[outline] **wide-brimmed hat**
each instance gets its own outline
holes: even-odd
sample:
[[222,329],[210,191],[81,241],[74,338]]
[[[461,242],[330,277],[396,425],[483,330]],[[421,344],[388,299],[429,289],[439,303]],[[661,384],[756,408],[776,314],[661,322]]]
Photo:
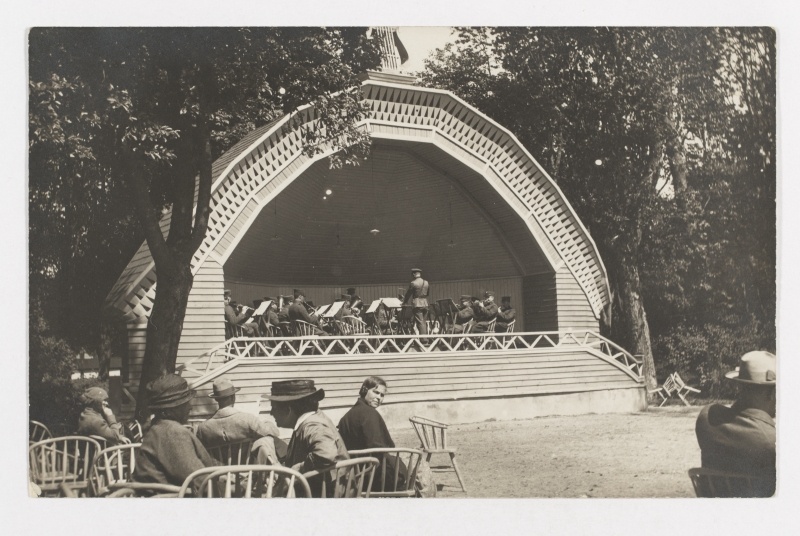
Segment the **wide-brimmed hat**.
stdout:
[[147,389],[150,395],[149,400],[149,409],[163,409],[177,407],[192,399],[195,395],[195,391],[190,389],[185,379],[175,374],[167,374],[147,384]]
[[109,399],[108,393],[104,389],[95,386],[87,389],[82,393],[81,398],[81,402],[85,405],[89,405],[98,402],[102,402]]
[[324,389],[320,389],[316,388],[313,380],[307,380],[298,379],[292,380],[272,382],[270,395],[262,395],[262,398],[278,402],[284,402],[297,400],[307,398],[311,398],[317,401],[324,399],[325,395]]
[[769,385],[775,386],[776,382],[776,356],[770,352],[762,351],[753,351],[745,354],[740,358],[738,366],[732,371],[725,374],[726,378],[739,382],[748,384]]
[[225,378],[217,378],[212,385],[212,393],[207,396],[215,399],[228,397],[238,392],[241,388],[239,387],[235,387],[229,379]]

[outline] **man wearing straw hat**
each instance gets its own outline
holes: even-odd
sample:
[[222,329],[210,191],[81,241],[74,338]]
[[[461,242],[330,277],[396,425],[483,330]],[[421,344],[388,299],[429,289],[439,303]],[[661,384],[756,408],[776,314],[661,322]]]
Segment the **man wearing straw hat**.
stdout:
[[251,455],[257,464],[278,464],[280,459],[285,455],[286,445],[279,437],[279,431],[277,426],[254,415],[234,408],[236,400],[236,393],[242,388],[236,387],[228,378],[218,378],[213,382],[212,391],[208,396],[216,401],[219,407],[218,411],[209,419],[199,425],[197,429],[196,435],[207,449],[216,447],[229,443],[236,443],[250,439],[254,441],[251,448]]
[[145,434],[140,448],[136,455],[136,466],[132,478],[136,482],[170,484],[180,486],[191,473],[201,468],[219,465],[208,453],[198,438],[184,425],[188,419],[195,391],[190,390],[185,379],[175,374],[166,374],[148,384],[146,388],[149,392],[149,409],[154,415],[152,424]]
[[[327,415],[319,410],[319,401],[326,397],[323,389],[316,388],[313,380],[296,379],[292,380],[272,382],[270,395],[262,395],[271,402],[271,413],[279,427],[294,429],[287,450],[284,465],[302,473],[314,470],[322,471],[332,468],[338,461],[349,459],[346,447],[336,427]],[[321,497],[322,479],[318,477],[309,479],[313,497]],[[325,474],[326,488],[331,489],[330,475]]]
[[736,369],[726,374],[727,378],[735,382],[738,386],[736,401],[731,407],[716,404],[705,407],[699,414],[696,424],[696,434],[701,451],[701,467],[755,476],[765,482],[763,489],[755,489],[757,496],[770,496],[774,494],[776,478],[776,429],[775,425],[776,403],[776,358],[774,354],[764,351],[753,351],[742,356]]

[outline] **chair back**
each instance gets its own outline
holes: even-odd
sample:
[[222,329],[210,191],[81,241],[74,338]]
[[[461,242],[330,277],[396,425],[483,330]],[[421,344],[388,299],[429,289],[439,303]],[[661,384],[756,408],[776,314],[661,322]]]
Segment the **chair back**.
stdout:
[[[423,452],[417,449],[399,448],[373,448],[367,449],[347,451],[352,458],[365,457],[373,457],[378,459],[377,476],[374,480],[371,490],[371,497],[413,497],[416,493],[415,486],[417,472],[422,459]],[[366,493],[367,489],[361,492]]]
[[495,318],[491,320],[487,326],[486,331],[487,332],[493,332],[495,331],[496,323],[497,319]]
[[412,424],[424,450],[429,451],[433,451],[447,449],[447,424],[439,422],[427,418],[416,416],[409,419]]
[[43,440],[53,438],[52,434],[46,425],[42,423],[37,421],[31,420],[29,423],[29,443],[35,443]]
[[229,323],[226,319],[225,324],[225,332],[226,340],[239,337],[244,337],[244,331],[241,325]]
[[662,388],[666,394],[673,392],[678,390],[678,386],[676,382],[673,374],[667,378],[662,386]]
[[210,498],[267,498],[284,497],[289,498],[296,497],[298,492],[303,497],[311,497],[311,491],[308,482],[304,476],[293,469],[274,465],[232,465],[221,467],[209,467],[198,470],[187,477],[180,489],[177,497],[186,497],[192,488],[198,492],[196,496]]
[[90,477],[90,488],[94,497],[106,496],[109,492],[109,484],[128,483],[132,481],[132,475],[135,469],[136,453],[142,443],[133,443],[131,444],[124,444],[102,449],[95,457],[92,465]]
[[237,466],[249,464],[251,451],[254,439],[247,439],[236,442],[231,442],[212,447],[206,447],[209,454],[223,465],[230,466]]
[[506,331],[506,333],[509,333],[514,332],[516,320],[513,320],[507,324]]
[[360,335],[362,334],[367,335],[369,332],[366,322],[354,316],[343,316],[343,322],[349,325],[351,329],[350,334]]
[[294,333],[291,322],[282,321],[284,322],[279,322],[279,327],[282,337],[292,337]]
[[106,496],[109,498],[126,498],[141,497],[164,498],[173,498],[177,497],[181,487],[169,484],[153,483],[127,482],[127,483],[120,482],[109,485],[110,493]]
[[90,468],[96,454],[101,450],[99,444],[93,439],[83,436],[65,436],[63,437],[47,439],[33,444],[29,446],[30,476],[32,481],[42,489],[43,494],[58,492],[59,485],[66,484],[75,489],[87,489]]
[[261,332],[264,337],[273,338],[278,336],[279,328],[268,323],[262,318],[260,326],[261,326]]
[[775,482],[769,479],[756,477],[745,474],[736,473],[703,468],[692,468],[688,472],[697,497],[708,498],[738,498],[771,497],[775,490]]
[[314,326],[307,322],[300,320],[294,320],[294,331],[297,336],[310,336],[314,335]]
[[375,457],[362,457],[339,461],[331,468],[322,472],[315,470],[302,474],[307,480],[316,477],[321,477],[321,498],[354,498],[369,497],[378,461]]
[[135,419],[128,423],[125,427],[127,436],[132,442],[137,443],[141,443],[143,436],[143,430],[141,424]]
[[95,440],[99,444],[101,449],[104,449],[108,447],[108,440],[105,438],[101,436],[93,434],[89,435],[89,437]]

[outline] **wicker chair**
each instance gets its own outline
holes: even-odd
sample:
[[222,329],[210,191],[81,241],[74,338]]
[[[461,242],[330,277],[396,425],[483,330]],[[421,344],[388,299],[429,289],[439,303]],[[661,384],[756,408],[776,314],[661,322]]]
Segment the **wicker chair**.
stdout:
[[462,491],[466,493],[466,489],[455,459],[456,453],[456,449],[448,445],[447,440],[447,424],[435,421],[424,417],[415,416],[409,419],[413,426],[421,442],[422,449],[426,455],[426,462],[430,463],[431,459],[434,454],[448,454],[452,468],[444,467],[431,467],[431,472],[455,472]]
[[[369,497],[376,468],[379,462],[375,457],[363,457],[344,460],[336,463],[334,467],[322,472],[315,470],[302,474],[308,481],[317,477],[321,477],[321,498],[354,498]],[[333,484],[328,486],[329,481]]]
[[[353,450],[348,452],[353,458],[364,457],[376,457],[379,461],[379,465],[376,470],[378,475],[375,479],[370,493],[370,497],[414,497],[416,493],[415,485],[417,472],[424,452],[416,449],[400,448],[371,448],[373,449]],[[365,489],[362,493],[366,493]]]
[[43,496],[55,496],[64,495],[65,486],[77,495],[83,495],[88,492],[90,468],[97,453],[101,450],[99,444],[92,438],[81,436],[67,436],[43,440],[29,446],[30,478],[41,490]]
[[93,496],[98,497],[106,496],[110,493],[109,484],[131,483],[136,461],[136,453],[141,444],[133,443],[104,448],[95,456],[90,475],[90,489]]
[[198,470],[187,477],[180,489],[177,497],[185,497],[193,489],[199,490],[198,496],[208,498],[269,498],[284,497],[289,498],[296,497],[298,489],[302,497],[312,497],[308,482],[304,476],[295,470],[281,466],[269,465],[234,465],[221,467],[209,467]]

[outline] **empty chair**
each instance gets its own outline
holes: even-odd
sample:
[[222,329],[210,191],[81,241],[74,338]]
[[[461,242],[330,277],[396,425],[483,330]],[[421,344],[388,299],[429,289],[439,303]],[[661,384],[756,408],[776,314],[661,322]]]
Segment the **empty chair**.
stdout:
[[308,480],[322,475],[320,497],[327,498],[352,498],[369,497],[376,468],[379,462],[375,457],[362,457],[339,461],[331,468],[325,471],[312,470],[302,475]]
[[209,498],[274,498],[279,497],[292,498],[297,496],[306,497],[312,497],[308,482],[304,476],[295,470],[278,465],[231,465],[233,466],[209,467],[198,470],[187,477],[180,489],[177,497],[185,497],[190,496]]
[[91,468],[90,481],[90,487],[93,497],[107,496],[110,492],[109,485],[130,483],[135,466],[136,453],[141,443],[124,444],[102,449],[95,457]]
[[448,445],[447,440],[447,424],[432,420],[424,417],[415,416],[409,419],[413,426],[421,442],[422,449],[426,454],[426,462],[430,463],[431,459],[434,454],[448,454],[452,468],[431,467],[431,471],[436,472],[455,472],[457,477],[462,491],[466,493],[466,489],[455,459],[456,453],[456,449]]
[[90,468],[96,454],[101,450],[99,444],[91,438],[82,436],[67,436],[43,440],[29,446],[30,479],[40,488],[44,496],[57,496],[63,493],[63,483],[77,495],[84,495],[88,491]]
[[348,452],[353,458],[362,457],[376,457],[379,462],[370,492],[370,497],[414,497],[416,493],[415,485],[417,472],[422,459],[423,452],[417,449],[399,448],[370,448],[372,449],[353,450]]
[[29,443],[35,443],[43,440],[53,438],[52,434],[46,425],[37,421],[31,420],[29,423]]
[[663,406],[666,401],[671,397],[673,393],[677,392],[677,386],[674,379],[674,375],[669,375],[662,385],[653,390],[648,390],[648,394],[657,394],[661,398],[661,402],[659,405],[659,407]]
[[706,498],[728,498],[741,497],[745,498],[770,497],[774,494],[774,481],[755,477],[745,474],[735,473],[703,468],[692,468],[688,472],[697,497]]
[[254,439],[247,439],[242,441],[226,443],[216,446],[206,448],[209,454],[223,465],[232,466],[248,465],[251,458],[251,451]]
[[690,406],[691,405],[685,397],[684,395],[692,392],[698,394],[701,392],[700,390],[690,386],[686,385],[685,383],[677,372],[672,375],[675,386],[675,393],[679,396],[686,406]]

